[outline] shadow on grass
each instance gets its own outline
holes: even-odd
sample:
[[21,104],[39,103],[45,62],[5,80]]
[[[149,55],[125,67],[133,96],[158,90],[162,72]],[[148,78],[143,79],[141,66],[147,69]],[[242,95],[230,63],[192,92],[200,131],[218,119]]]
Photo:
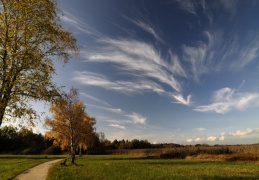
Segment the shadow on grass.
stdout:
[[108,158],[102,157],[104,158],[96,159],[94,160],[97,161],[136,161],[141,161],[138,163],[149,165],[185,165],[194,166],[199,165],[214,164],[218,165],[223,164],[221,165],[228,163],[226,164],[230,164],[234,162],[221,161],[217,161],[201,160],[195,160],[177,159],[165,159],[157,157],[116,157]]
[[156,156],[148,156],[144,157],[146,156],[142,157],[144,156],[138,157],[139,156],[131,157],[132,156],[126,157],[111,157],[113,158],[109,157],[108,158],[104,156],[101,158],[98,157],[98,158],[94,160],[101,160],[99,161],[108,160],[150,160],[148,159],[152,160],[157,159],[162,159]]
[[40,155],[0,155],[0,159],[17,159],[15,158],[24,159],[53,159],[64,158],[64,156],[60,155],[55,156],[53,155],[54,156]]
[[66,163],[65,165],[61,165],[58,167],[66,167],[79,166],[85,166],[83,164],[79,164],[75,162],[73,163],[69,162],[71,163]]
[[79,166],[85,166],[83,164],[79,164],[75,162],[73,163],[72,164],[72,165]]
[[215,180],[247,180],[247,179],[252,180],[256,180],[259,178],[247,177],[242,177],[238,176],[230,177],[224,177],[224,175],[222,176],[212,176],[206,175],[208,176],[202,176],[201,180],[202,179],[206,179]]

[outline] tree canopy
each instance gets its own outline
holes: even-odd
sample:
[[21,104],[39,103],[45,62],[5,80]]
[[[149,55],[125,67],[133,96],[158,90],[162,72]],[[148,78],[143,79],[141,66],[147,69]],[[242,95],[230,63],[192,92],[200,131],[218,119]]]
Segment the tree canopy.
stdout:
[[52,81],[52,77],[55,71],[53,60],[59,60],[67,63],[73,52],[77,53],[78,47],[76,44],[76,40],[71,34],[62,27],[58,13],[57,4],[56,0],[0,0],[0,127],[4,119],[5,120],[24,117],[29,120],[30,124],[34,124],[32,120],[38,115],[28,104],[29,101],[37,101],[39,100],[50,101],[60,94],[60,88]]
[[72,88],[68,94],[64,92],[63,96],[53,103],[49,111],[53,114],[53,118],[46,118],[45,125],[51,130],[45,134],[47,137],[55,139],[54,143],[58,144],[63,149],[67,149],[70,151],[72,162],[74,162],[75,156],[75,152],[76,148],[80,148],[87,149],[87,148],[93,140],[94,136],[95,126],[94,128],[96,122],[95,118],[89,116],[85,111],[85,107],[82,101],[78,99],[78,92],[76,89]]

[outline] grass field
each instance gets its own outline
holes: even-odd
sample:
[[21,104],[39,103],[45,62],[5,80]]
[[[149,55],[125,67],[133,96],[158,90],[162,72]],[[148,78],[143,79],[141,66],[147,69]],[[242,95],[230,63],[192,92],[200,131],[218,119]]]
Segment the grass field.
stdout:
[[214,161],[202,160],[189,160],[183,159],[179,160],[173,159],[163,159],[149,158],[137,156],[117,156],[107,155],[105,156],[89,156],[77,157],[75,166],[69,163],[65,166],[56,166],[51,169],[49,173],[48,180],[66,180],[76,179],[80,180],[85,179],[134,179],[142,179],[140,180],[149,179],[195,179],[259,179],[259,165],[255,163],[241,162]]
[[[31,155],[0,155],[0,180],[6,180],[12,178],[18,174],[32,167],[44,162],[60,157],[60,156],[48,156],[38,155],[40,156],[35,155],[29,156]],[[64,156],[61,156],[62,157],[64,158]]]

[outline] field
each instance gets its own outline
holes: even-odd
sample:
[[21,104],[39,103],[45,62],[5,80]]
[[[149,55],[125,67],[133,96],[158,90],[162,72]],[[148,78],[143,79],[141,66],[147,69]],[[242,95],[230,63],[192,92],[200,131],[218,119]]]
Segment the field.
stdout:
[[[89,179],[139,179],[143,180],[148,179],[227,179],[259,179],[259,144],[254,145],[215,146],[189,146],[155,149],[116,150],[105,152],[110,155],[86,155],[76,158],[76,164],[71,164],[68,159],[66,166],[57,165],[51,168],[49,173],[48,180],[66,180],[76,179],[80,180]],[[43,162],[58,158],[67,158],[68,155],[59,156],[51,155],[0,155],[0,180],[10,179],[16,175],[27,169]]]
[[51,160],[51,159],[61,157],[59,156],[46,156],[38,155],[40,156],[34,155],[33,156],[27,155],[0,155],[0,180],[6,180],[12,178],[18,174],[32,167],[44,162]]
[[177,159],[161,159],[153,157],[113,155],[108,155],[104,156],[89,156],[77,157],[75,166],[69,163],[65,166],[54,166],[50,171],[48,180],[64,180],[79,179],[77,180],[86,179],[157,179],[227,179],[259,179],[259,165],[254,162],[236,162],[222,161]]

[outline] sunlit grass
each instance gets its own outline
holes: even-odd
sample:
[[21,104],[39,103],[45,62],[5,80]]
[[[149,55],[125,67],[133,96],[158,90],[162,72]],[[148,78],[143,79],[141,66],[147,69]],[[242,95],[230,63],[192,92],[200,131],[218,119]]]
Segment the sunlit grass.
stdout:
[[44,162],[49,161],[56,158],[62,157],[64,156],[57,156],[33,155],[0,155],[0,180],[6,180],[12,178],[18,174],[32,167]]
[[259,168],[258,164],[252,163],[231,162],[221,161],[190,160],[160,159],[149,159],[145,157],[131,156],[84,156],[76,159],[76,165],[69,163],[65,166],[56,166],[51,169],[48,180],[62,180],[79,179],[77,180],[86,179],[160,179],[259,179]]

